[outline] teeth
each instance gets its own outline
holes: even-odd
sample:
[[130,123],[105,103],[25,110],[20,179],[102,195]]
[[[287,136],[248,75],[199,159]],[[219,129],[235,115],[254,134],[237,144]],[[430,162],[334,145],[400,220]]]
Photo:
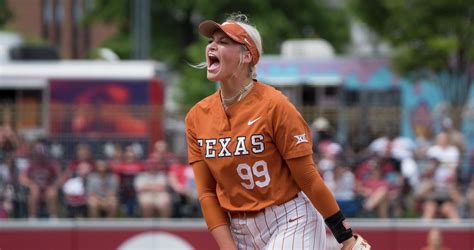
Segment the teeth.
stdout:
[[209,53],[208,54],[209,63],[212,64],[219,63],[219,59],[216,55]]
[[208,63],[209,63],[208,67],[208,71],[212,71],[210,72],[217,70],[220,64],[219,62],[219,58],[214,54],[212,53],[208,53]]

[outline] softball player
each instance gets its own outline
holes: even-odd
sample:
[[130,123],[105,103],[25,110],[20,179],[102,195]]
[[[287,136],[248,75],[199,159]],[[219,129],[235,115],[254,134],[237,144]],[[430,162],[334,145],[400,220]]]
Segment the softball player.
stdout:
[[227,21],[221,24],[208,20],[199,25],[199,33],[210,39],[206,49],[206,57],[207,79],[221,83],[218,91],[196,104],[186,116],[186,134],[188,146],[188,157],[194,171],[202,210],[209,230],[221,249],[325,249],[326,238],[325,224],[330,228],[338,242],[342,243],[343,249],[371,249],[361,236],[354,236],[335,200],[319,175],[312,159],[311,133],[304,119],[286,97],[273,88],[256,80],[255,67],[262,53],[261,39],[258,31],[252,26],[248,24],[245,15],[231,15]]

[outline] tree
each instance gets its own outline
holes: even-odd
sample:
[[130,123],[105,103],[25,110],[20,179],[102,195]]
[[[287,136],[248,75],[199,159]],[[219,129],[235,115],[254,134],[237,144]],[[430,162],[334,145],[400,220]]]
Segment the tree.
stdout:
[[9,11],[8,6],[6,0],[0,0],[0,29],[3,29],[7,22],[11,16],[11,12]]
[[[199,22],[205,19],[223,20],[227,14],[238,11],[248,15],[251,22],[257,26],[263,38],[263,45],[265,53],[278,53],[281,41],[292,38],[299,38],[320,37],[329,41],[338,51],[342,51],[349,38],[348,22],[344,10],[330,7],[324,4],[324,1],[313,1],[299,0],[295,1],[279,0],[248,0],[236,1],[224,0],[220,1],[202,0],[191,1],[187,0],[163,0],[159,1],[151,1],[151,57],[165,62],[182,77],[180,83],[181,89],[179,98],[184,111],[195,103],[215,90],[215,85],[206,81],[204,71],[193,69],[186,63],[195,64],[205,60],[204,55],[204,39],[199,36],[197,29]],[[131,51],[130,0],[96,0],[94,11],[88,16],[97,19],[116,22],[119,26],[119,33],[104,45],[116,51],[123,58],[128,58]]]
[[471,43],[474,39],[474,6],[471,1],[455,0],[434,0],[430,1],[418,0],[349,0],[349,9],[379,35],[381,39],[389,41],[395,47],[393,60],[396,67],[399,72],[415,78],[429,78],[433,82],[443,88],[444,98],[454,106],[462,107],[467,100],[469,89],[473,82],[474,64],[474,47]]

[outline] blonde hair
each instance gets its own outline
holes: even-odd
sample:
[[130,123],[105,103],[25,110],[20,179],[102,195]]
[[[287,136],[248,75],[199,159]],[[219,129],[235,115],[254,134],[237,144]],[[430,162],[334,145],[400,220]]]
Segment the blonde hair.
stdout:
[[259,31],[254,26],[249,24],[248,18],[245,14],[237,13],[232,13],[226,20],[226,22],[233,22],[238,24],[247,32],[254,42],[257,47],[260,57],[263,53],[262,40]]
[[[249,24],[248,18],[245,14],[239,13],[232,13],[226,18],[225,22],[231,22],[236,23],[242,27],[248,34],[254,42],[257,48],[260,57],[263,53],[263,49],[261,36],[258,30],[254,26]],[[249,76],[254,79],[256,78],[256,65],[250,64],[249,72]],[[196,65],[190,64],[189,65],[194,68],[201,69],[207,68],[207,62],[202,62]],[[245,45],[242,45],[242,48],[240,56],[239,66],[242,64],[243,52],[248,51]]]

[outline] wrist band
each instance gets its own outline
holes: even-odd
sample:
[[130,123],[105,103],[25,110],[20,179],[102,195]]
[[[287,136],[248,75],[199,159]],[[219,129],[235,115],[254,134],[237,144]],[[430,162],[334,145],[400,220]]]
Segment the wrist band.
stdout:
[[325,219],[326,224],[332,232],[338,243],[341,243],[346,240],[352,237],[353,236],[352,229],[348,226],[346,227],[344,222],[345,218],[340,209],[337,213]]

